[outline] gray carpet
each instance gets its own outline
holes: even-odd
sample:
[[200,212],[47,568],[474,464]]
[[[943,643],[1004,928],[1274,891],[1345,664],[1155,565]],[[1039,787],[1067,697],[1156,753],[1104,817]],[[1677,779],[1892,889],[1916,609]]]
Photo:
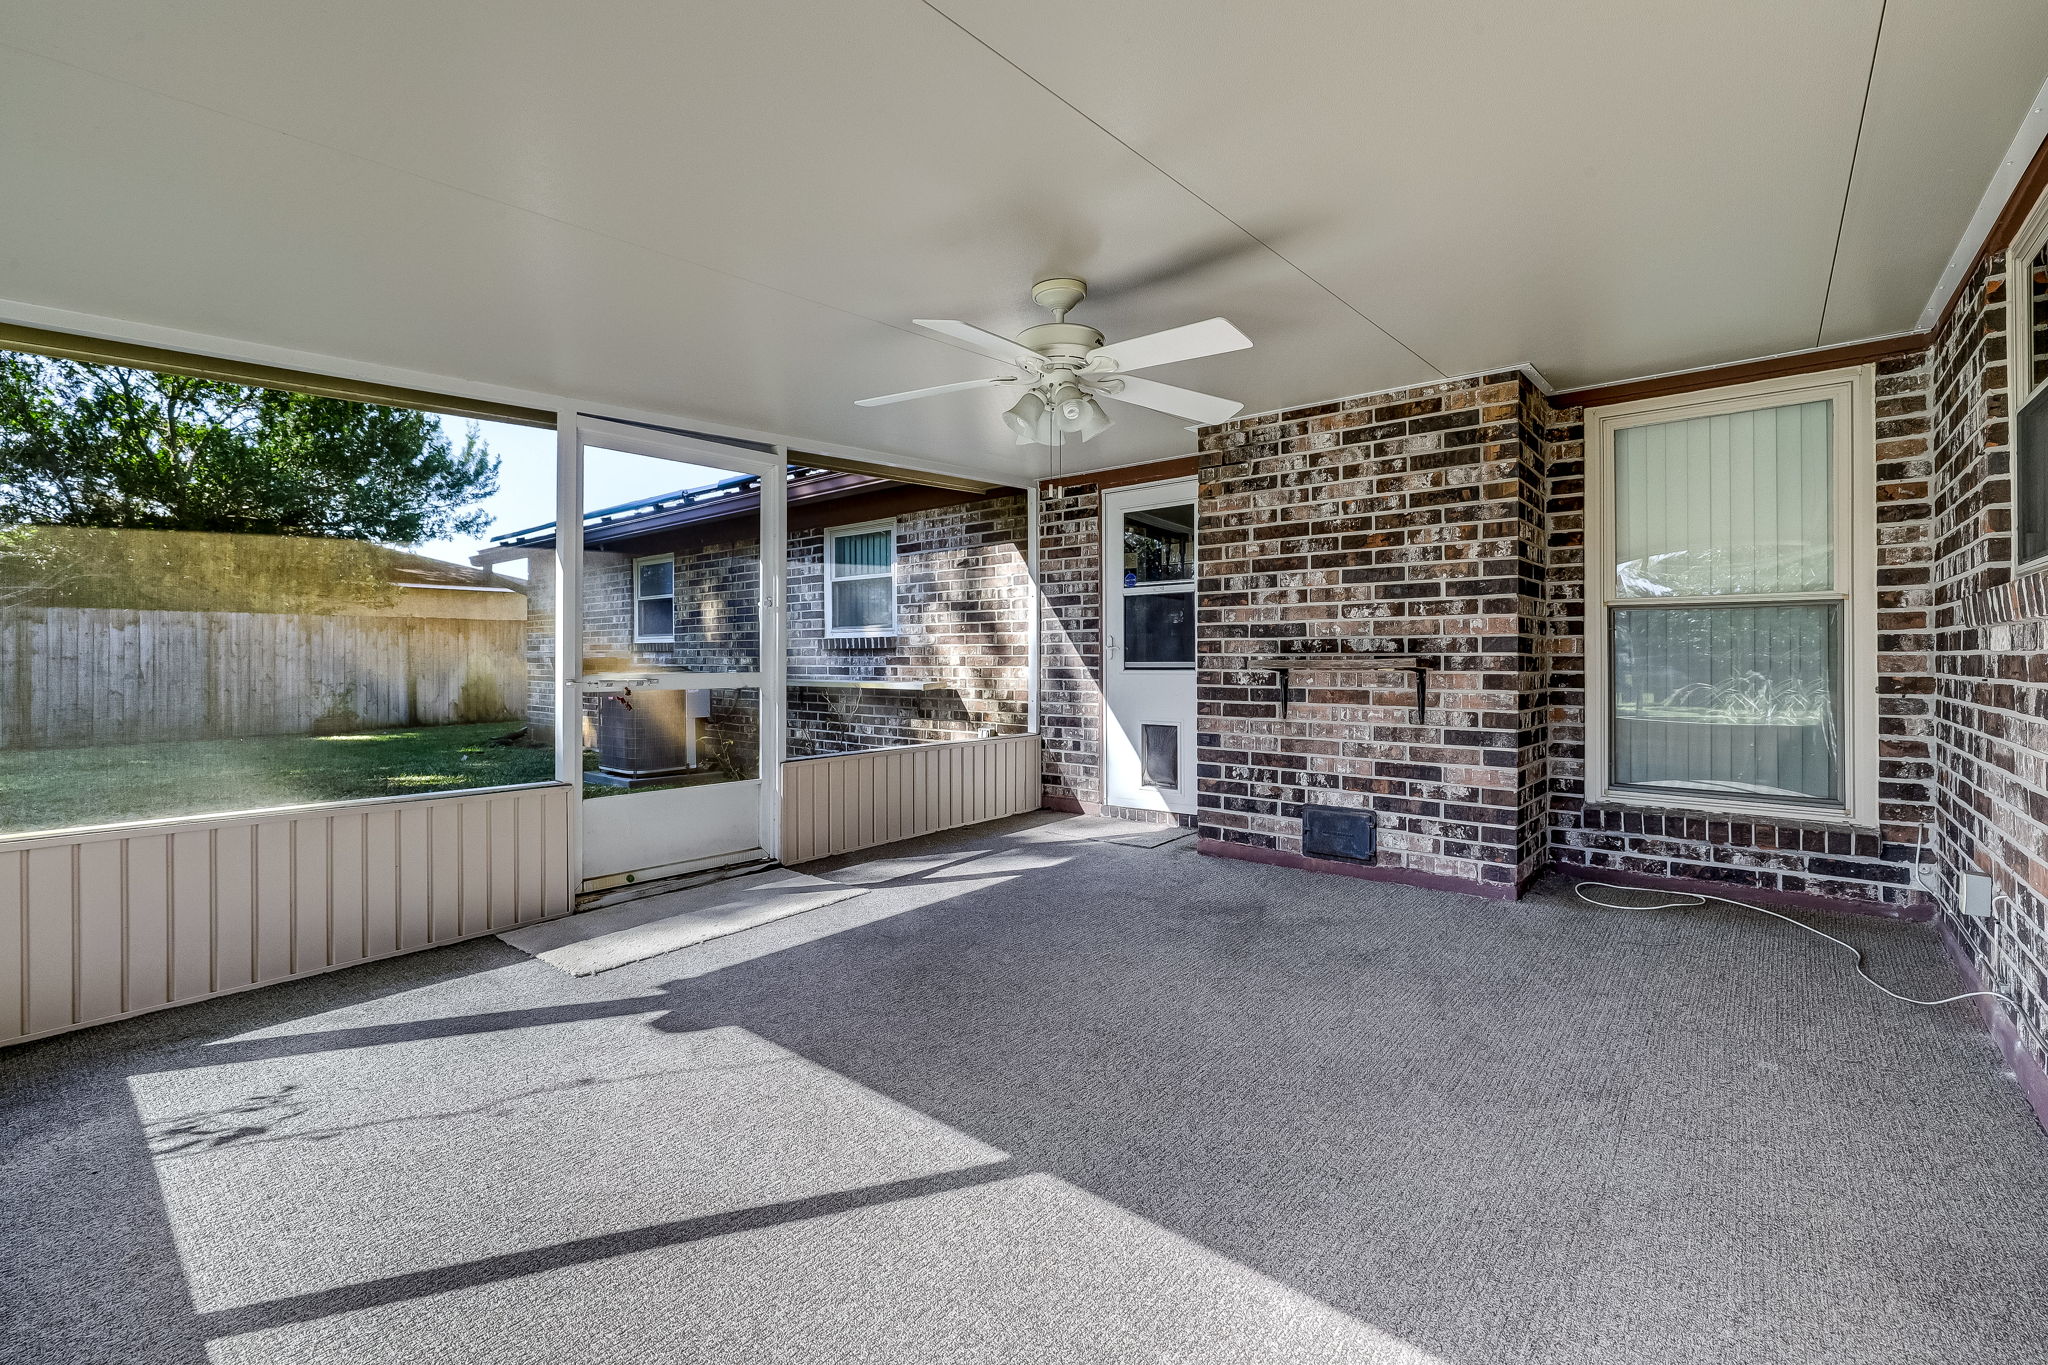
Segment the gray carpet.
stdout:
[[[589,978],[572,978],[487,939],[0,1052],[0,1358],[26,1365],[270,1362],[1393,1362],[2040,1362],[2048,1336],[2048,1144],[1967,1008],[1913,1011],[1861,988],[1829,945],[1737,911],[1597,912],[1550,892],[1516,906],[1202,858],[1183,842],[1155,849],[1049,837],[1045,818],[1031,817],[804,869],[868,894]],[[1931,994],[1956,988],[1931,934],[1912,926],[1834,919],[1889,983]]]

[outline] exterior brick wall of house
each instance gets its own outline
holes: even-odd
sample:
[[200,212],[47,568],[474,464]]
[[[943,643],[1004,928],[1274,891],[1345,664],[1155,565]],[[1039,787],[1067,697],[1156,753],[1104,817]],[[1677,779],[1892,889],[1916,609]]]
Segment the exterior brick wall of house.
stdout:
[[[1524,432],[1522,375],[1513,371],[1236,420],[1200,434],[1198,677],[1200,832],[1207,841],[1288,856],[1301,855],[1301,807],[1307,802],[1374,810],[1380,827],[1377,867],[1509,895],[1541,862],[1542,738],[1535,632],[1541,565],[1541,454]],[[1257,660],[1299,655],[1286,716],[1281,715],[1274,673]],[[1429,664],[1429,708],[1416,720],[1414,676],[1389,664]]]
[[[1022,731],[1027,718],[1030,588],[1025,556],[1024,499],[1011,494],[897,516],[897,632],[891,639],[828,640],[824,620],[824,529],[797,530],[787,542],[790,677],[937,683],[937,691],[899,692],[832,686],[790,687],[788,753],[795,757]],[[589,550],[584,557],[584,658],[616,661],[619,667],[683,667],[699,671],[751,671],[759,666],[758,540],[698,544],[676,553],[677,620],[673,645],[633,642],[633,554]],[[531,560],[528,627],[529,725],[544,733],[553,713],[552,569],[544,554]],[[749,753],[756,749],[752,696],[715,693],[706,737]],[[584,708],[590,717],[605,703],[592,698]]]
[[2048,1067],[2048,571],[2013,574],[2011,444],[2006,316],[2011,286],[2004,255],[1995,253],[1976,269],[1932,347],[1935,428],[1930,481],[1935,552],[1932,568],[1932,640],[1935,669],[1934,760],[1938,790],[1941,877],[1945,884],[1963,869],[1990,875],[1996,895],[1991,919],[1970,919],[1947,909],[1945,924],[1988,987],[2013,997],[2023,1046],[2037,1067]]
[[825,634],[825,530],[793,532],[787,553],[791,677],[940,684],[940,691],[892,692],[832,686],[790,688],[790,752],[791,757],[1019,732],[1027,725],[1030,599],[1024,498],[1011,494],[897,517],[897,634],[890,638],[834,640]]
[[1095,808],[1103,801],[1102,741],[1101,596],[1101,494],[1093,482],[1068,482],[1043,488],[1040,501],[1040,588],[1043,610],[1039,709],[1044,795],[1055,804]]

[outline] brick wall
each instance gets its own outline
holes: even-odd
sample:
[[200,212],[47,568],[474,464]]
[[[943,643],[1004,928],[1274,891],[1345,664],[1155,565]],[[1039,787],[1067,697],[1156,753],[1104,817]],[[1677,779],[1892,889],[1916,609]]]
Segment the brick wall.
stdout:
[[1938,774],[1939,846],[1943,880],[1963,869],[1989,874],[1997,895],[1992,919],[1966,919],[1948,910],[1945,923],[1988,986],[2016,998],[2022,1044],[2037,1067],[2048,1066],[2048,572],[2012,573],[2010,436],[2006,328],[2009,284],[2004,256],[1994,255],[1976,269],[1932,349],[1935,424],[1930,479],[1936,554],[1933,564],[1932,621],[1935,671],[1934,768]]
[[1783,894],[1826,898],[1889,911],[1925,913],[1929,897],[1913,885],[1912,864],[1921,823],[1931,818],[1931,638],[1926,634],[1933,549],[1929,502],[1929,372],[1924,355],[1881,362],[1876,382],[1876,532],[1879,628],[1879,823],[1858,831],[1816,821],[1715,818],[1675,804],[1667,809],[1586,805],[1585,788],[1584,428],[1578,409],[1554,410],[1537,398],[1531,405],[1546,453],[1545,519],[1548,563],[1540,647],[1545,663],[1544,708],[1551,730],[1548,748],[1552,858],[1565,870],[1696,880]]
[[789,752],[791,757],[1019,732],[1027,725],[1029,589],[1024,498],[1014,494],[899,516],[896,520],[898,634],[882,641],[836,641],[825,635],[824,529],[793,532],[787,549],[791,677],[939,683],[938,691],[892,692],[841,687],[791,687]]
[[[938,691],[900,692],[826,686],[790,687],[788,751],[792,757],[1017,732],[1026,725],[1029,598],[1023,497],[1015,494],[904,514],[897,518],[897,635],[885,640],[831,641],[825,636],[823,529],[793,531],[787,544],[790,676],[938,684]],[[673,645],[633,642],[633,555],[591,550],[584,558],[584,654],[629,666],[684,667],[701,671],[752,671],[759,664],[758,541],[748,540],[693,545],[676,553],[677,618]],[[529,725],[543,731],[553,716],[552,571],[538,555],[528,593]],[[709,736],[749,750],[756,746],[746,698],[715,696]]]
[[[1300,812],[1304,802],[1373,809],[1380,823],[1378,869],[1508,895],[1541,863],[1542,744],[1535,629],[1541,584],[1541,451],[1525,428],[1522,375],[1508,372],[1236,420],[1202,432],[1198,630],[1199,828],[1206,841],[1288,859],[1301,855]],[[1277,655],[1301,655],[1287,716],[1281,716],[1274,675],[1253,661]],[[1388,653],[1429,665],[1430,705],[1416,720],[1413,674],[1388,669]]]
[[1054,803],[1097,807],[1102,800],[1101,544],[1100,491],[1093,482],[1077,482],[1043,488],[1040,503],[1040,588],[1043,610],[1039,710],[1044,795]]

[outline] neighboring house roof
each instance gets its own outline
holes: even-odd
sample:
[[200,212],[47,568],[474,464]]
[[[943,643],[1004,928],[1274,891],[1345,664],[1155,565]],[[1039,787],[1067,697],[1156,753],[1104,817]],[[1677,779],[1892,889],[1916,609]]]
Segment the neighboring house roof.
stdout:
[[[585,549],[645,549],[650,539],[701,535],[721,523],[756,517],[760,509],[760,479],[745,475],[587,512],[582,520]],[[808,526],[839,525],[904,511],[975,500],[986,495],[938,489],[870,475],[790,465],[788,497],[792,530]],[[495,536],[491,547],[471,558],[473,563],[486,564],[554,547],[555,522]]]
[[389,583],[397,587],[427,589],[455,589],[477,591],[523,593],[523,585],[516,580],[505,578],[486,568],[473,567],[387,547],[381,547],[389,557],[387,570]]

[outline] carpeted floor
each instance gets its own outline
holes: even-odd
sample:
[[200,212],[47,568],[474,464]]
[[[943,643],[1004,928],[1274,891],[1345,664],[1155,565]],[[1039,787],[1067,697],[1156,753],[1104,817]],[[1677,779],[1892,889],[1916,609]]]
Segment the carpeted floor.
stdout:
[[[15,1365],[448,1362],[1201,1362],[1492,1365],[1497,1362],[2036,1362],[2048,1357],[2048,1145],[1968,1007],[1910,1010],[1862,988],[1828,944],[1736,911],[1592,911],[1552,888],[1516,906],[1205,858],[1183,842],[1152,849],[1070,838],[1039,815],[804,869],[868,889],[845,902],[582,980],[486,939],[0,1052],[0,1356]],[[1837,917],[1886,981],[1931,994],[1957,988],[1928,930]]]

